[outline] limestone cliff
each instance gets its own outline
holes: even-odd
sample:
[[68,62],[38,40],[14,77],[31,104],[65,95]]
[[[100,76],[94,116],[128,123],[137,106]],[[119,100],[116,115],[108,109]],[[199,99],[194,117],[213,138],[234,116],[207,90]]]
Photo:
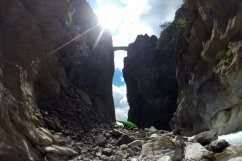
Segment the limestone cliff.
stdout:
[[[61,126],[75,124],[76,128],[82,129],[82,125],[98,124],[105,120],[114,121],[114,108],[112,96],[112,79],[114,68],[112,42],[111,35],[105,31],[101,36],[100,41],[96,42],[101,30],[97,25],[97,21],[91,9],[85,0],[36,0],[32,1],[26,0],[1,0],[0,5],[0,116],[0,132],[1,138],[0,155],[1,161],[43,160],[44,156],[51,160],[58,155],[65,156],[77,154],[73,150],[63,147],[63,141],[58,141],[58,137],[44,128],[49,127],[55,130],[61,129]],[[69,44],[66,43],[75,38],[79,38]],[[64,44],[63,48],[59,48]]]
[[[167,128],[169,120],[172,116],[173,112],[176,111],[170,125],[174,128],[181,129],[183,133],[189,135],[211,129],[217,130],[219,134],[224,134],[240,130],[242,129],[242,122],[241,81],[242,77],[241,63],[242,45],[241,41],[242,37],[242,5],[240,0],[230,0],[226,1],[216,0],[186,0],[184,5],[178,10],[174,21],[166,28],[162,32],[158,42],[157,50],[155,50],[155,39],[151,38],[139,36],[135,42],[129,46],[128,55],[124,62],[124,77],[127,84],[128,98],[130,106],[129,119],[141,126],[147,126],[154,125],[160,128]],[[178,83],[178,93],[176,94],[177,87],[175,77]],[[176,97],[177,95],[177,109],[176,108]]]
[[135,42],[129,45],[128,50],[127,56],[124,60],[124,67],[123,71],[124,79],[126,83],[127,87],[127,96],[130,107],[128,115],[128,119],[136,124],[141,127],[146,127],[155,126],[156,128],[169,129],[169,122],[172,116],[176,109],[177,87],[177,82],[175,76],[175,62],[172,56],[175,50],[170,50],[166,49],[162,50],[156,49],[156,44],[158,39],[154,36],[149,37],[148,35],[139,35],[135,41]]
[[188,46],[180,49],[187,49],[178,56],[177,77],[179,84],[179,91],[178,108],[172,120],[172,126],[175,128],[181,128],[185,134],[193,134],[204,130],[213,129],[217,130],[219,134],[223,134],[237,131],[242,129],[242,108],[241,95],[242,81],[241,59],[242,45],[241,41],[242,37],[242,5],[240,0],[229,0],[225,1],[217,0],[199,0],[195,1],[191,0],[187,0],[184,6],[182,7],[188,9],[188,14],[181,19],[177,19],[178,23],[178,26],[183,23],[184,33],[184,37]]

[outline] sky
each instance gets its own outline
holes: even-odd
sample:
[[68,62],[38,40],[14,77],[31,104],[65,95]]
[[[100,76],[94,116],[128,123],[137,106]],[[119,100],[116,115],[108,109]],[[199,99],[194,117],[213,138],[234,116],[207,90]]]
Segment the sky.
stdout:
[[[103,26],[107,25],[112,34],[114,46],[127,46],[131,43],[135,41],[136,37],[141,34],[155,35],[158,37],[161,31],[159,25],[165,22],[173,21],[175,14],[176,10],[181,6],[182,0],[88,0],[90,5],[98,16],[100,22],[104,24]],[[123,58],[127,56],[127,53],[124,51],[116,51],[114,56],[115,66],[115,72],[113,82],[113,96],[115,105],[116,115],[116,120],[126,120],[129,108],[127,101],[126,94],[126,86],[122,75],[123,63]]]

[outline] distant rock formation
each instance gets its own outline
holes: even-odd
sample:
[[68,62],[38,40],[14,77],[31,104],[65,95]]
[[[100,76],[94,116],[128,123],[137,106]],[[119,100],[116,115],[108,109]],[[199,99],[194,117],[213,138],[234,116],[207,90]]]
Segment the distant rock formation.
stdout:
[[[1,0],[0,5],[0,112],[0,144],[0,155],[1,161],[17,161],[42,160],[42,157],[53,158],[59,155],[64,156],[76,155],[76,152],[63,146],[63,141],[59,147],[58,137],[57,137],[46,130],[46,126],[56,130],[66,125],[66,129],[75,127],[67,125],[75,125],[77,130],[82,131],[82,125],[100,124],[105,120],[108,122],[115,120],[113,100],[112,97],[112,79],[114,70],[113,49],[111,35],[105,31],[101,37],[100,42],[95,43],[101,31],[100,27],[96,27],[97,21],[93,12],[85,0],[74,0],[70,1],[64,0],[51,1],[47,0],[37,0],[33,1],[23,0]],[[81,34],[83,34],[79,39],[58,50],[54,50]],[[88,29],[91,32],[85,33]],[[51,116],[51,120],[46,118]]]
[[128,120],[132,121],[141,127],[147,127],[154,126],[157,128],[165,129],[169,129],[169,122],[172,116],[176,109],[177,88],[178,88],[177,82],[175,76],[175,63],[174,59],[170,55],[162,50],[157,50],[156,47],[157,41],[158,39],[154,36],[149,37],[148,35],[140,35],[136,38],[135,42],[129,45],[127,56],[124,60],[124,67],[123,71],[124,79],[126,83],[127,87],[127,96],[130,107],[128,115]]
[[[170,124],[173,129],[181,130],[183,134],[190,135],[209,130],[215,130],[220,134],[225,134],[237,131],[242,130],[242,94],[241,90],[242,86],[241,62],[242,54],[242,6],[240,0],[230,0],[226,1],[212,0],[186,0],[184,5],[177,11],[175,19],[169,26],[162,31],[156,51],[156,38],[145,36],[138,36],[135,42],[129,46],[127,59],[125,57],[124,76],[127,86],[128,101],[130,105],[129,119],[138,125],[144,127],[153,125],[159,128],[168,128],[168,123],[175,110],[176,111],[173,117]],[[178,104],[176,110],[176,101]],[[177,87],[177,81],[179,88]]]
[[211,129],[217,130],[219,134],[225,134],[237,131],[242,129],[242,101],[241,103],[242,94],[241,90],[242,86],[241,56],[242,52],[242,5],[240,0],[229,0],[225,1],[213,0],[187,0],[184,6],[188,11],[187,15],[182,18],[176,18],[177,26],[184,22],[184,37],[188,45],[185,51],[178,56],[177,77],[179,84],[179,89],[178,108],[172,120],[172,124],[173,128],[181,128],[185,134],[192,134]]

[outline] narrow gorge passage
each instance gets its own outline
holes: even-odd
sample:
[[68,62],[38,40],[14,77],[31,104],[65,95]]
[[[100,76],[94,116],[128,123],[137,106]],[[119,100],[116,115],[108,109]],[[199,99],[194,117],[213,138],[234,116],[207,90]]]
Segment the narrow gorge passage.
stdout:
[[[242,161],[242,155],[242,43],[242,4],[240,0],[106,0],[0,0],[0,161]],[[130,124],[123,126],[116,124],[116,119],[133,121],[137,126]]]
[[118,52],[115,48],[114,57],[115,67],[113,79],[113,94],[114,104],[115,108],[116,120],[126,120],[128,119],[128,115],[129,105],[127,99],[127,89],[126,84],[123,77],[123,73],[122,70],[124,65],[123,62],[124,59],[127,55],[127,51],[122,49],[118,49]]

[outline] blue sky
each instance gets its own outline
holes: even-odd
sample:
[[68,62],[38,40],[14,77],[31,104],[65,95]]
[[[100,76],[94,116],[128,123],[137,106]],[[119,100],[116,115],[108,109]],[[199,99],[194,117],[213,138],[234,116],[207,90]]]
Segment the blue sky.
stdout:
[[120,69],[116,69],[114,74],[113,81],[113,85],[118,86],[119,87],[124,85],[124,80],[122,75],[122,71]]
[[[173,20],[175,15],[175,11],[181,6],[182,0],[88,0],[89,4],[90,4],[94,11],[99,17],[100,22],[111,23],[109,24],[113,38],[113,46],[128,46],[128,44],[133,42],[138,35],[143,34],[154,35],[159,36],[161,30],[159,25],[165,22]],[[124,83],[122,73],[123,63],[123,59],[128,54],[124,51],[117,51],[114,58],[115,64],[115,72],[113,82],[113,94],[116,112],[116,118],[119,120],[123,120],[127,119],[127,115],[129,107],[126,96],[126,87]]]

